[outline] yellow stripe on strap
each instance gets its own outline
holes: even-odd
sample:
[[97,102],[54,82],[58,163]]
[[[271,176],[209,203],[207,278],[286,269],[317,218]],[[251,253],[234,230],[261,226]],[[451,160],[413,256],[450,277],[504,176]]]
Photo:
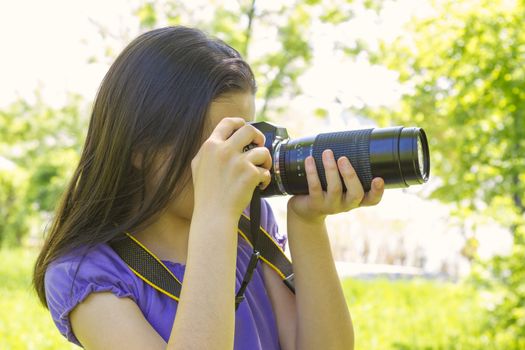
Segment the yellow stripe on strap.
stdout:
[[[271,268],[279,274],[279,276],[283,279],[287,278],[286,277],[278,268],[261,255],[260,256],[259,258],[264,262]],[[238,232],[246,241],[253,249],[253,245],[247,237],[244,232],[242,232],[238,227]],[[271,241],[275,243],[273,240]],[[278,245],[277,246],[280,248]]]
[[[137,239],[134,236],[127,232],[125,234],[157,261],[182,287],[182,284],[178,278],[172,273],[160,259]],[[180,297],[174,295],[158,286],[149,280],[137,271],[127,264],[126,264],[135,275],[136,275],[146,283],[155,289],[169,297],[178,302]],[[261,226],[259,228],[277,248],[287,260],[291,263],[290,259],[286,256],[283,250],[280,245],[275,242],[271,235]],[[261,254],[260,258],[271,268],[284,280],[286,279],[286,276],[273,264],[263,256]],[[248,238],[246,234],[239,228],[237,228],[238,234],[240,234],[249,245],[253,248],[253,244]],[[242,212],[242,216],[243,216],[250,221],[249,217]]]
[[141,247],[162,265],[162,266],[178,283],[182,285],[182,284],[179,280],[165,265],[158,257],[145,246],[138,240],[130,234],[126,232],[125,234]]
[[128,266],[133,273],[134,273],[141,279],[149,285],[155,289],[173,299],[178,302],[179,302],[179,298],[178,297],[159,287],[140,274],[140,273],[135,270],[130,266],[128,264]]
[[[260,229],[270,240],[282,253],[289,262],[291,263],[291,261],[286,255],[280,245],[276,243],[270,234],[261,226],[260,225]],[[243,212],[242,215],[242,216],[246,217],[250,222],[250,218],[246,215]],[[249,240],[248,240],[244,234],[243,235],[248,242],[253,246]]]

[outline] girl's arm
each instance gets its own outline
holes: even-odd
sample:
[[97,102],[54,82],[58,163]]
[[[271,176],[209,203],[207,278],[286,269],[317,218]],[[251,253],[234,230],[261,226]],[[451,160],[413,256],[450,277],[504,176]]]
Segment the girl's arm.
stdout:
[[86,349],[199,349],[208,348],[210,344],[219,349],[233,349],[234,325],[234,297],[236,246],[237,242],[236,228],[238,221],[232,216],[222,215],[216,210],[217,215],[202,215],[211,211],[196,210],[191,225],[188,258],[184,281],[176,317],[168,344],[163,340],[147,321],[138,307],[131,299],[125,298],[120,299],[111,293],[93,293],[73,310],[70,317],[75,335]]
[[296,349],[341,349],[348,350],[353,349],[354,337],[352,322],[337,273],[331,251],[328,235],[324,221],[318,222],[306,222],[289,214],[288,221],[289,243],[294,266],[296,296],[297,318]]
[[235,314],[235,281],[237,236],[236,231],[238,219],[232,216],[222,215],[215,207],[208,210],[201,210],[193,216],[189,239],[187,264],[177,312],[168,344],[168,349],[202,349],[209,348],[211,343],[213,348],[222,349],[232,349],[234,344]]
[[[365,195],[355,172],[347,158],[341,158],[336,162],[331,151],[325,151],[322,157],[328,184],[327,192],[322,191],[313,158],[309,157],[305,165],[309,187],[309,196],[293,196],[288,203],[288,216],[287,221],[289,242],[294,268],[296,293],[295,297],[289,292],[275,272],[268,268],[264,270],[271,300],[276,314],[281,343],[284,349],[354,349],[354,336],[351,318],[336,270],[330,247],[325,221],[327,215],[347,211],[359,206],[374,205],[380,201],[385,183],[380,179],[374,179],[371,191]],[[343,194],[339,173],[342,175],[347,191]],[[284,306],[287,302],[292,305]]]
[[[234,344],[235,286],[237,227],[239,216],[250,200],[253,189],[260,183],[267,185],[270,180],[271,155],[264,146],[264,135],[240,118],[224,118],[218,124],[209,139],[205,141],[192,163],[192,176],[194,188],[194,206],[190,229],[186,267],[179,303],[170,338],[167,345],[148,323],[135,303],[128,299],[120,299],[109,293],[93,293],[71,313],[71,320],[75,334],[86,349],[232,349]],[[253,142],[260,146],[244,153],[243,147]]]

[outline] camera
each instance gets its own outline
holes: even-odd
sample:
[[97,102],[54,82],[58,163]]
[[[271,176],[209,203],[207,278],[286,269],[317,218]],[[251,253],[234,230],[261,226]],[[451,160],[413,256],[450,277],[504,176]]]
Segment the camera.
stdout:
[[[384,179],[386,188],[400,188],[427,182],[429,177],[430,166],[428,142],[424,130],[417,127],[406,127],[402,126],[324,133],[291,140],[285,128],[266,122],[255,122],[250,124],[261,131],[266,136],[265,147],[269,150],[272,157],[271,182],[261,193],[262,198],[279,195],[287,195],[308,194],[308,186],[305,169],[304,160],[310,155],[314,157],[317,170],[323,190],[327,188],[326,178],[322,161],[322,154],[325,149],[332,149],[336,160],[344,155],[349,159],[356,172],[365,192],[369,192],[373,177],[380,177]],[[346,191],[345,183],[342,190]]]

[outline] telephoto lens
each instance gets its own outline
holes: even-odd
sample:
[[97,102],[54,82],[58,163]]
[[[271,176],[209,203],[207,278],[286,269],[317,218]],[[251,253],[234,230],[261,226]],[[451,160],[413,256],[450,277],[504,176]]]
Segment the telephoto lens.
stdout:
[[[372,179],[379,176],[384,179],[386,188],[400,188],[428,182],[430,170],[429,150],[426,136],[424,130],[418,127],[402,127],[376,128],[359,130],[325,133],[294,139],[290,139],[285,128],[276,126],[266,122],[259,122],[251,124],[264,133],[266,138],[265,145],[269,150],[272,157],[271,184],[260,194],[264,197],[279,195],[285,195],[308,194],[308,186],[305,169],[304,161],[310,154],[314,157],[316,166],[323,190],[327,188],[326,178],[322,161],[322,154],[325,149],[332,149],[336,160],[344,155],[349,159],[356,172],[365,192],[370,191]],[[345,183],[342,190],[346,191]]]

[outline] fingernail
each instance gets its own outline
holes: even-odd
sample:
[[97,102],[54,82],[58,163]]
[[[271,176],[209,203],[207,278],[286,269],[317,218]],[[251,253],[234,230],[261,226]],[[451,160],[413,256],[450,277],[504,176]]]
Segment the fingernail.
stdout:
[[380,190],[382,188],[382,184],[381,181],[375,181],[374,183],[374,187],[376,190]]
[[350,167],[350,162],[348,158],[346,157],[340,157],[344,160],[342,160],[342,165],[345,169],[349,169]]

